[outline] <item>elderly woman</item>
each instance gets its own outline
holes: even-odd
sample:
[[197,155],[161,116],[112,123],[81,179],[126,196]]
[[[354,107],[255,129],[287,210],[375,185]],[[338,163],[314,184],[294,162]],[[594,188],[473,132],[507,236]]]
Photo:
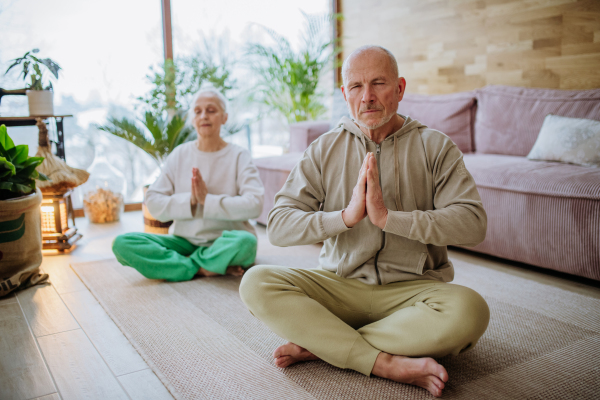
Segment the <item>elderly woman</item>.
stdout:
[[188,117],[198,134],[197,140],[180,145],[168,156],[158,179],[150,186],[146,196],[146,205],[153,216],[160,221],[174,220],[169,236],[144,233],[130,233],[118,236],[113,243],[113,251],[120,263],[134,268],[147,278],[174,281],[189,280],[196,275],[207,276],[230,274],[240,275],[254,262],[257,249],[256,232],[247,220],[258,217],[262,209],[264,190],[257,170],[248,151],[238,146],[225,142],[220,135],[221,128],[227,120],[227,102],[223,95],[214,89],[204,89],[196,94]]

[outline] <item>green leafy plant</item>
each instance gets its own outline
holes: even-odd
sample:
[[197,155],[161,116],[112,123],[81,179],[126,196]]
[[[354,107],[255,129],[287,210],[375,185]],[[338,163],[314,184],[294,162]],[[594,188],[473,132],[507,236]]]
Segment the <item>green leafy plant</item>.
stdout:
[[[160,166],[177,145],[196,139],[196,132],[190,125],[186,125],[186,112],[189,108],[192,96],[207,82],[228,97],[228,92],[237,85],[231,74],[231,66],[235,63],[224,53],[227,45],[222,38],[216,40],[214,46],[205,38],[204,49],[189,57],[180,58],[175,62],[167,60],[160,69],[151,68],[151,74],[146,77],[152,85],[151,90],[143,96],[138,98],[143,116],[138,119],[109,117],[106,124],[95,126],[99,129],[126,140],[148,153]],[[243,125],[231,117],[223,128],[224,134],[232,134],[241,130]]]
[[259,78],[254,98],[261,103],[282,114],[289,123],[316,119],[326,112],[326,107],[323,103],[323,93],[318,89],[319,82],[324,72],[332,67],[334,56],[338,50],[334,51],[334,42],[329,37],[329,33],[331,17],[326,15],[309,15],[304,13],[306,21],[303,36],[303,45],[299,51],[295,51],[287,39],[269,28],[264,28],[275,44],[269,46],[258,44],[252,44],[247,48],[247,53],[252,61],[251,68]]
[[55,62],[49,58],[42,59],[35,56],[31,53],[38,53],[40,49],[33,49],[33,50],[26,52],[24,56],[13,60],[13,64],[10,65],[6,71],[5,74],[9,72],[13,68],[22,65],[22,70],[21,74],[26,84],[27,82],[28,75],[31,81],[29,85],[28,89],[33,90],[52,90],[52,83],[48,81],[48,85],[44,88],[43,83],[44,75],[42,69],[50,71],[55,78],[58,79],[58,74],[61,67]]
[[180,110],[170,119],[163,114],[155,114],[151,112],[146,112],[141,120],[134,120],[127,118],[122,118],[108,117],[108,124],[96,126],[99,129],[105,131],[130,142],[151,156],[157,163],[160,166],[173,149],[177,146],[188,141],[192,140],[196,137],[194,129],[190,126],[186,125],[185,114]]
[[48,180],[47,176],[35,170],[43,161],[44,157],[28,157],[28,145],[20,145],[16,146],[8,134],[5,125],[0,125],[0,200],[5,200],[30,194],[35,191],[36,187],[35,182],[36,179],[44,181]]
[[205,84],[209,84],[218,90],[230,100],[229,92],[236,87],[236,81],[232,77],[231,70],[236,61],[224,50],[228,47],[223,38],[215,39],[214,44],[205,38],[203,49],[191,56],[178,58],[176,61],[168,60],[158,69],[151,67],[151,74],[147,75],[147,79],[152,85],[152,90],[137,99],[142,105],[142,110],[160,113],[172,109],[178,110],[187,109],[191,106],[190,101],[193,95]]

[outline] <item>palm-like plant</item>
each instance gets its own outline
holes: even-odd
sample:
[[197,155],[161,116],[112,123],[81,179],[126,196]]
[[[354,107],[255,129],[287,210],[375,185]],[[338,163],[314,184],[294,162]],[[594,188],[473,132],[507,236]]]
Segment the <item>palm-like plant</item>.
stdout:
[[151,156],[157,163],[160,166],[173,149],[181,144],[192,140],[196,137],[194,129],[190,126],[186,125],[185,114],[181,112],[176,113],[172,118],[165,117],[164,114],[155,114],[151,112],[146,112],[143,119],[137,121],[125,117],[120,119],[113,117],[108,117],[108,123],[104,125],[98,125],[97,128],[104,131],[126,140],[130,142]]
[[303,35],[303,48],[299,51],[294,51],[288,40],[281,35],[270,29],[264,28],[274,43],[271,47],[260,44],[251,44],[247,50],[248,54],[253,61],[251,67],[258,77],[258,83],[255,97],[258,101],[279,112],[286,118],[289,123],[317,119],[325,112],[326,108],[322,101],[323,93],[319,91],[318,84],[324,72],[331,67],[335,53],[332,49],[334,43],[329,37],[329,32],[331,17],[326,15],[310,15],[303,13],[306,19],[305,29]]

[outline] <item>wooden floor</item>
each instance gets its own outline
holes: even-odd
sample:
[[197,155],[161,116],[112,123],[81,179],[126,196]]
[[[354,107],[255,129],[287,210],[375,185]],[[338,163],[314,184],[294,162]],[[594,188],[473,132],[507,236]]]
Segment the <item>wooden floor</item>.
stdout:
[[[88,223],[86,219],[77,219],[77,226],[84,236],[75,250],[68,254],[58,255],[53,252],[44,255],[42,269],[50,275],[51,284],[31,288],[0,300],[0,400],[15,399],[76,399],[171,399],[172,397],[70,267],[71,263],[90,261],[112,257],[111,244],[116,235],[126,232],[143,230],[143,218],[141,212],[124,213],[120,223],[99,225]],[[590,296],[600,299],[600,288],[585,282],[559,277],[498,260],[463,251],[451,251],[450,258],[455,258]],[[258,226],[259,240],[267,240],[264,228]]]

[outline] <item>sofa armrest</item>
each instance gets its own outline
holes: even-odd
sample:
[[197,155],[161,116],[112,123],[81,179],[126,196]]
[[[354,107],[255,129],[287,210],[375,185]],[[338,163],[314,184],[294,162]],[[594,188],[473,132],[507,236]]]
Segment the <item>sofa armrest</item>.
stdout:
[[289,151],[290,153],[297,152],[304,152],[309,145],[322,134],[330,130],[330,125],[329,121],[304,121],[306,122],[301,122],[290,124],[290,140]]

